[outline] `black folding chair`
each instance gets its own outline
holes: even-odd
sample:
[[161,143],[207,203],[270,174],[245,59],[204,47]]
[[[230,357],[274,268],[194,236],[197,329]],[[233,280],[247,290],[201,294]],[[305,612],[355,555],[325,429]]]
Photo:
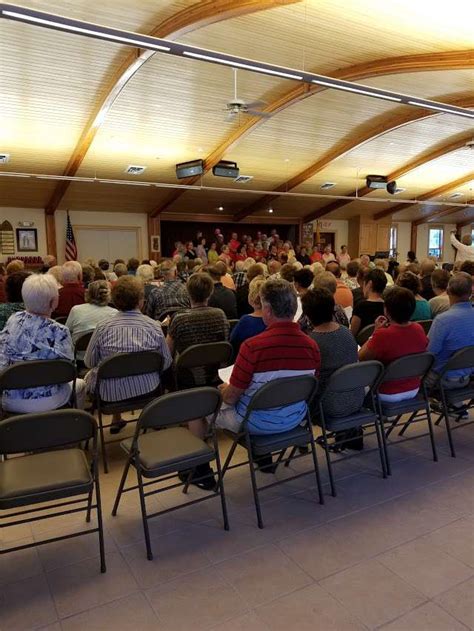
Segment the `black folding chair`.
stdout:
[[356,340],[359,346],[361,347],[367,342],[374,332],[375,328],[375,324],[370,324],[365,327],[361,330],[359,332],[356,337]]
[[184,311],[188,308],[184,307],[177,306],[175,307],[170,307],[165,309],[161,312],[160,313],[157,318],[158,321],[163,322],[168,316],[171,318],[177,313],[183,311]]
[[78,359],[78,354],[86,351],[89,343],[94,331],[92,330],[80,336],[76,341],[74,345],[74,359],[76,366],[78,376],[82,378],[87,373],[88,369],[84,365],[82,359]]
[[[263,524],[259,497],[258,492],[315,472],[320,504],[324,504],[324,500],[310,415],[310,406],[318,387],[318,381],[314,376],[308,375],[300,376],[276,379],[262,386],[251,398],[239,434],[225,429],[226,434],[232,438],[233,442],[223,468],[223,476],[230,469],[248,464],[249,468],[257,517],[258,527],[263,529]],[[278,453],[277,465],[287,460],[283,457],[287,449],[305,448],[310,444],[313,463],[313,470],[298,474],[289,478],[258,487],[256,476],[257,467],[255,462],[259,456]],[[304,418],[298,426],[288,431],[278,433],[261,435],[251,434],[248,425],[252,412],[264,410],[269,414],[274,409],[290,405],[299,402],[306,402],[306,413]],[[231,461],[238,445],[246,449],[248,456],[248,461],[230,466]],[[296,450],[289,455],[289,459],[304,457],[306,453],[295,456]]]
[[418,324],[420,324],[424,330],[424,331],[427,336],[429,332],[433,321],[434,320],[430,319],[428,320],[424,320],[418,321]]
[[[344,366],[337,370],[330,376],[318,402],[319,414],[315,420],[322,430],[322,445],[325,451],[332,496],[336,497],[336,492],[330,455],[330,446],[328,439],[328,432],[336,432],[336,438],[331,445],[338,447],[345,444],[349,439],[338,440],[337,433],[342,430],[359,429],[363,430],[368,427],[374,427],[377,439],[383,477],[386,477],[385,455],[384,444],[375,396],[376,387],[383,374],[384,368],[383,363],[376,361],[365,361]],[[364,404],[356,411],[350,415],[339,417],[330,417],[325,413],[324,408],[325,401],[330,398],[343,398],[346,392],[358,389],[368,389]],[[340,459],[345,460],[351,456]]]
[[[120,439],[105,442],[104,429],[111,427],[113,423],[103,424],[103,415],[112,415],[142,409],[162,393],[161,382],[161,374],[163,367],[163,357],[158,351],[138,351],[129,353],[119,353],[104,360],[98,367],[93,406],[93,411],[97,410],[98,416],[102,458],[104,472],[108,474],[108,465],[106,451],[106,444],[120,441]],[[151,392],[136,397],[114,401],[103,400],[100,388],[110,379],[120,379],[147,374],[158,374],[160,378],[160,385]],[[136,418],[123,422],[128,423],[136,422]]]
[[225,341],[211,343],[199,344],[188,347],[183,353],[178,356],[175,366],[175,384],[177,390],[187,389],[191,387],[208,386],[215,386],[221,383],[217,373],[219,369],[230,365],[233,355],[233,349],[231,344]]
[[228,320],[229,326],[229,334],[232,333],[233,328],[238,324],[239,320],[237,319],[230,319]]
[[[450,423],[450,416],[455,417],[455,422],[459,423],[461,417],[465,412],[474,407],[474,383],[472,379],[474,372],[474,346],[469,346],[454,353],[450,358],[439,375],[436,383],[430,393],[431,397],[441,404],[441,412],[436,422],[438,426],[444,418],[449,445],[452,458],[456,456],[452,435],[453,428]],[[448,389],[444,380],[448,373],[455,370],[471,370],[471,379],[467,385],[463,387],[455,389]],[[456,412],[455,406],[467,402],[460,412]],[[472,424],[474,421],[468,421],[462,423],[457,427],[461,427]]]
[[[67,360],[58,359],[54,360],[48,360],[26,361],[17,363],[10,366],[0,373],[0,402],[5,391],[10,390],[37,388],[46,386],[66,384],[72,382],[72,390],[70,400],[64,407],[76,407],[76,369],[74,364]],[[0,419],[6,416],[11,415],[2,410],[0,412]],[[15,412],[11,414],[19,414]]]
[[[122,493],[137,489],[139,493],[146,547],[148,560],[153,560],[148,525],[148,520],[156,516],[215,497],[220,495],[225,531],[229,529],[222,473],[215,424],[215,420],[221,404],[221,396],[217,388],[205,387],[164,395],[148,405],[141,414],[133,437],[120,443],[128,457],[117,493],[112,514],[116,516]],[[187,485],[195,468],[216,460],[218,481],[216,490],[208,495],[168,509],[148,514],[146,506],[146,497],[181,486],[183,482],[175,483],[146,492],[145,487],[173,479],[178,472],[191,471],[185,484]],[[179,426],[193,419],[210,417],[208,438],[211,445],[193,435],[187,428]],[[138,485],[124,488],[130,466],[135,467]],[[144,433],[147,429],[162,430]],[[149,478],[150,482],[143,482],[143,478]],[[197,481],[204,478],[193,478]]]
[[59,316],[55,318],[55,320],[57,323],[65,325],[68,318],[67,316]]
[[[388,454],[387,439],[394,429],[398,426],[403,415],[410,414],[410,416],[399,433],[401,437],[413,422],[427,421],[434,462],[438,460],[433,429],[429,400],[425,380],[433,365],[435,358],[432,353],[425,352],[405,356],[391,362],[386,368],[377,388],[377,399],[383,433],[384,445],[387,473],[391,476],[391,468]],[[384,383],[411,378],[419,378],[421,383],[418,394],[413,398],[397,402],[388,402],[380,400],[380,388]],[[390,423],[389,428],[385,434],[384,420]],[[409,438],[405,440],[414,440]],[[400,443],[405,441],[396,441]]]
[[[98,532],[101,567],[101,572],[106,572],[97,451],[97,423],[91,415],[81,410],[71,409],[10,417],[0,421],[0,454],[6,457],[12,455],[16,456],[0,462],[0,510],[9,512],[2,518],[1,528],[23,524],[79,512],[86,511],[86,521],[90,522],[92,508],[97,511],[97,527],[1,550],[3,554],[92,533]],[[88,456],[78,445],[92,440],[92,449]],[[11,512],[21,507],[30,507],[18,512]],[[77,496],[86,496],[78,499],[62,501]],[[95,487],[95,504],[92,499]],[[48,503],[35,508],[31,506]]]

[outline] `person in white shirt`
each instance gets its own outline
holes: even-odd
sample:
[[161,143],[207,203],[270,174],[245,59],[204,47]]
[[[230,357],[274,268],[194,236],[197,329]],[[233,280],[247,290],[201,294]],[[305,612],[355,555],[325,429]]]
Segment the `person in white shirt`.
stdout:
[[332,251],[331,245],[326,245],[323,252],[322,257],[323,262],[326,264],[329,262],[337,260],[336,259],[336,258]]
[[349,253],[348,254],[347,246],[342,244],[340,253],[337,257],[337,261],[338,261],[341,267],[341,269],[345,270],[346,269],[348,264],[351,260],[351,257]]
[[469,234],[462,236],[461,242],[457,239],[455,235],[455,231],[451,231],[451,244],[456,248],[457,252],[456,261],[459,262],[470,261],[474,261],[474,247],[472,244],[472,236]]

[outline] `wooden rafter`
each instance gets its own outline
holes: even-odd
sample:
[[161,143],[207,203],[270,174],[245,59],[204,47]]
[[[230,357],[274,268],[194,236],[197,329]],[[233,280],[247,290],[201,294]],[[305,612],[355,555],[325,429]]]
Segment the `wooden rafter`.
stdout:
[[[331,77],[349,80],[356,80],[390,74],[463,69],[474,67],[474,50],[466,50],[401,56],[376,60],[339,69],[330,74]],[[261,117],[248,117],[247,121],[232,133],[209,154],[205,160],[205,172],[207,172],[239,141],[260,125],[264,123],[266,119]],[[326,90],[324,86],[311,86],[307,84],[299,84],[263,108],[266,113],[274,115],[292,105],[308,97]],[[168,209],[170,205],[183,194],[184,190],[176,190],[151,211],[151,216],[157,216]],[[193,184],[199,181],[199,177],[188,178],[184,183]]]
[[[202,0],[176,13],[156,26],[148,35],[162,38],[175,39],[185,34],[217,22],[240,16],[284,5],[297,3],[302,0]],[[130,53],[119,69],[109,81],[104,91],[105,95],[96,106],[89,119],[72,154],[62,175],[74,176],[82,163],[97,133],[107,116],[114,103],[128,82],[156,52],[137,49]],[[59,181],[46,207],[46,214],[54,214],[71,183],[70,181]]]
[[[450,206],[444,207],[436,206],[429,214],[419,219],[414,222],[417,226],[432,220],[435,219],[440,219],[455,213],[459,212],[463,208],[458,206]],[[471,199],[466,202],[467,206],[474,204],[474,200]],[[474,178],[474,173],[470,175]]]
[[[405,175],[409,172],[421,166],[442,156],[462,148],[467,142],[472,139],[472,133],[464,136],[453,141],[449,141],[442,145],[430,150],[424,152],[402,166],[387,175],[389,181],[397,179]],[[363,188],[356,190],[349,194],[354,197],[354,200],[337,200],[309,214],[305,217],[305,221],[310,221],[318,218],[328,213],[350,204],[353,201],[369,194],[373,190],[365,186]],[[467,97],[463,102],[468,103],[467,107],[474,106],[474,97]],[[377,134],[375,138],[382,134]],[[355,146],[360,146],[361,143]]]
[[[417,201],[426,201],[444,194],[474,179],[474,172],[470,172],[470,173],[430,191],[418,196]],[[374,220],[379,220],[412,206],[408,204],[397,204],[374,215]],[[442,215],[446,210],[436,206],[433,211],[426,215],[425,217],[414,222],[417,225],[424,223],[429,219],[440,214]],[[455,208],[457,207],[449,207],[449,209]]]

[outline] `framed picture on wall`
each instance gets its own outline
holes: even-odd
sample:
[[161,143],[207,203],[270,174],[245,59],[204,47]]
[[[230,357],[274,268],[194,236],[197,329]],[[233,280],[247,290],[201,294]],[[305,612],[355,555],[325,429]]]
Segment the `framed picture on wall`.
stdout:
[[16,233],[17,251],[22,252],[38,252],[37,229],[31,228],[17,228]]
[[150,237],[151,243],[151,248],[150,246],[151,252],[152,252],[156,253],[161,251],[160,236],[158,235],[153,235]]

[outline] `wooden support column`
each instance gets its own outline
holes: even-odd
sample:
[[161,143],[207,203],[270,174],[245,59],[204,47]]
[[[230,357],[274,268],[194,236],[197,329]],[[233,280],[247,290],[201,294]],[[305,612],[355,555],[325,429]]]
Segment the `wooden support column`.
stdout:
[[55,213],[45,214],[46,239],[47,245],[47,253],[57,258],[57,249],[56,234]]
[[417,240],[417,228],[418,228],[415,222],[412,222],[411,229],[411,234],[410,249],[415,252],[416,252]]
[[[161,257],[161,222],[159,216],[155,218],[148,216],[148,259],[158,261]],[[152,241],[154,241],[153,237],[159,237],[160,251],[152,251],[154,249]]]

